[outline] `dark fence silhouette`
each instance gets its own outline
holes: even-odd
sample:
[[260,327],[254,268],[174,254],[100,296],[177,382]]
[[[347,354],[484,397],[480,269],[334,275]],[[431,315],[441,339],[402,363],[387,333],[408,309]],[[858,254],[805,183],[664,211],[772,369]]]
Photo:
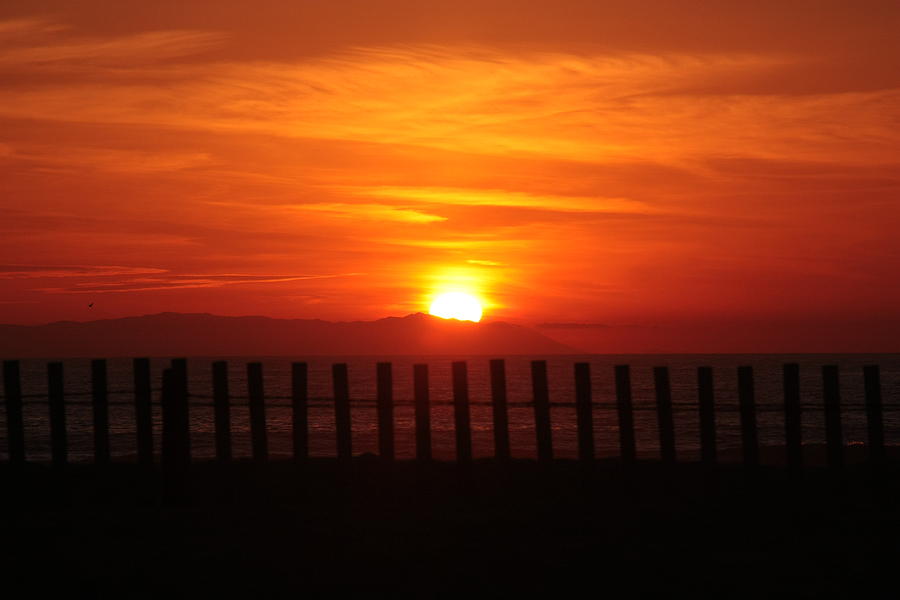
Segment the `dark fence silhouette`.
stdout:
[[[660,462],[671,465],[677,463],[674,410],[696,410],[699,418],[700,462],[713,469],[718,463],[716,440],[716,409],[712,367],[697,367],[697,403],[673,403],[668,367],[654,367],[655,406],[635,406],[632,399],[631,368],[627,365],[615,366],[615,403],[595,402],[592,396],[590,363],[574,363],[575,403],[550,403],[546,361],[531,362],[532,402],[537,462],[554,461],[550,406],[571,406],[575,416],[578,461],[585,463],[595,462],[593,408],[612,409],[617,413],[621,464],[628,466],[637,462],[634,410],[655,409],[659,435]],[[191,463],[190,397],[211,398],[214,411],[215,460],[225,463],[233,461],[228,362],[219,361],[212,363],[212,395],[189,394],[186,359],[175,359],[162,373],[161,387],[153,388],[149,358],[133,360],[133,398],[137,459],[140,466],[154,464],[153,395],[159,392],[162,421],[160,458],[163,471],[177,477]],[[820,410],[824,413],[827,467],[838,470],[844,463],[841,404],[838,366],[822,366],[822,404],[800,404],[799,365],[786,363],[783,368],[783,406],[785,465],[792,475],[803,469],[801,425],[804,410]],[[51,463],[58,468],[68,463],[66,397],[85,394],[65,393],[62,362],[47,363],[47,394],[23,395],[19,361],[10,360],[3,363],[8,463],[26,463],[23,398],[47,399]],[[867,461],[882,466],[886,460],[883,411],[897,409],[900,405],[883,403],[879,366],[864,366],[864,408],[867,420]],[[92,360],[90,398],[93,426],[94,462],[100,465],[110,463],[109,395],[106,359]],[[751,470],[760,466],[760,447],[757,425],[753,367],[737,367],[738,405],[743,465]],[[452,396],[456,462],[464,466],[473,460],[467,362],[452,362]],[[307,363],[291,363],[292,459],[301,464],[309,459],[309,397]],[[250,436],[253,461],[262,463],[269,459],[266,407],[262,362],[246,364]],[[377,448],[382,461],[395,461],[393,370],[390,362],[376,364]],[[510,438],[505,360],[490,360],[490,388],[495,460],[510,461]],[[337,363],[332,368],[336,455],[339,461],[348,461],[354,454],[347,364]],[[433,458],[428,365],[413,365],[416,460],[427,461]]]

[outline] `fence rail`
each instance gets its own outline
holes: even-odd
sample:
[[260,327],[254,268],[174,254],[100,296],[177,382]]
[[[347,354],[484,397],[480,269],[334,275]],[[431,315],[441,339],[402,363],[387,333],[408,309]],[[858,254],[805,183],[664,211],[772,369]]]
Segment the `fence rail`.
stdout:
[[[262,362],[246,364],[247,396],[230,394],[228,362],[213,362],[211,394],[189,393],[186,359],[175,359],[163,372],[159,387],[153,387],[149,359],[133,359],[133,390],[109,390],[106,359],[91,361],[91,388],[85,392],[65,392],[62,362],[47,363],[47,394],[22,394],[20,361],[8,360],[3,363],[8,463],[26,463],[24,405],[47,402],[52,465],[62,466],[68,463],[67,405],[91,405],[94,457],[96,464],[111,462],[109,407],[128,405],[134,408],[137,461],[144,466],[154,464],[153,406],[162,408],[161,462],[165,470],[180,471],[191,462],[190,408],[210,405],[214,410],[215,458],[222,462],[233,461],[231,407],[248,406],[252,459],[260,463],[270,459],[265,410],[270,407],[290,407],[293,460],[301,463],[309,459],[309,408],[333,407],[337,458],[346,461],[353,456],[351,405],[374,404],[377,420],[377,449],[383,461],[395,460],[394,399],[393,364],[377,362],[375,400],[350,400],[347,363],[332,365],[333,398],[309,397],[308,364],[299,361],[291,364],[291,394],[265,396]],[[674,412],[697,411],[701,462],[711,468],[718,464],[716,414],[721,411],[738,411],[743,464],[754,469],[761,463],[757,413],[779,411],[784,413],[785,466],[793,474],[802,470],[802,417],[805,411],[821,410],[825,418],[826,465],[838,470],[844,462],[842,414],[850,410],[866,412],[867,459],[878,466],[886,461],[883,412],[900,409],[900,403],[883,403],[879,366],[870,365],[863,367],[864,403],[841,404],[838,366],[822,366],[822,403],[801,402],[799,365],[783,365],[783,403],[756,403],[753,367],[737,367],[738,401],[736,407],[715,404],[712,367],[697,367],[697,402],[673,402],[668,367],[653,368],[655,403],[633,402],[630,366],[614,366],[615,402],[593,401],[590,363],[574,363],[575,402],[550,402],[546,361],[531,362],[532,401],[515,403],[508,400],[505,361],[496,358],[489,363],[490,402],[470,400],[467,362],[452,362],[452,401],[456,462],[466,464],[473,460],[471,406],[491,406],[495,458],[500,462],[510,460],[509,407],[529,407],[533,410],[536,457],[539,462],[553,461],[551,407],[573,408],[578,460],[587,464],[595,460],[594,409],[614,410],[618,417],[619,457],[625,466],[635,463],[638,452],[634,415],[635,411],[656,411],[660,460],[668,465],[677,462]],[[431,407],[428,365],[413,365],[415,455],[418,460],[432,459]],[[121,395],[132,395],[131,401],[109,399]]]

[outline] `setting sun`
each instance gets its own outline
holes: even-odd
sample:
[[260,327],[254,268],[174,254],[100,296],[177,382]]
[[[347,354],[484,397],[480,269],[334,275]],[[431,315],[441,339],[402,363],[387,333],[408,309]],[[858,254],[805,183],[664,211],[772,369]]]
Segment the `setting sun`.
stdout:
[[460,292],[449,292],[437,296],[430,305],[429,314],[447,319],[456,319],[477,322],[481,320],[483,309],[480,301],[472,295]]

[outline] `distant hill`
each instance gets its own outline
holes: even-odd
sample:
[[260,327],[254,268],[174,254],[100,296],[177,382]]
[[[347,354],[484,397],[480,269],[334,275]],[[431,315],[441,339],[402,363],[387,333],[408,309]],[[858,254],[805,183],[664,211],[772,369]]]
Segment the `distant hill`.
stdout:
[[476,323],[442,319],[421,313],[372,321],[330,322],[320,320],[278,319],[257,316],[229,317],[206,314],[161,313],[152,315],[82,322],[66,321],[34,326],[0,325],[0,354],[3,358],[152,356],[286,356],[323,355],[458,355],[575,354],[579,352],[528,328],[503,322]]

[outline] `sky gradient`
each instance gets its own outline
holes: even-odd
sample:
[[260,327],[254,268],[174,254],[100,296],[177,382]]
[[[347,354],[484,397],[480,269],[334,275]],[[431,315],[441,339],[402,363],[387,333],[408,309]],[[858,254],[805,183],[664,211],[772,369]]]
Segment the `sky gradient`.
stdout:
[[529,325],[576,347],[603,352],[696,351],[900,351],[900,3],[868,1],[755,2],[402,0],[113,3],[5,0],[0,15],[0,323],[30,323],[115,317],[167,311],[345,320],[371,319],[426,310],[434,292],[457,288],[477,293],[486,302],[485,317]]

